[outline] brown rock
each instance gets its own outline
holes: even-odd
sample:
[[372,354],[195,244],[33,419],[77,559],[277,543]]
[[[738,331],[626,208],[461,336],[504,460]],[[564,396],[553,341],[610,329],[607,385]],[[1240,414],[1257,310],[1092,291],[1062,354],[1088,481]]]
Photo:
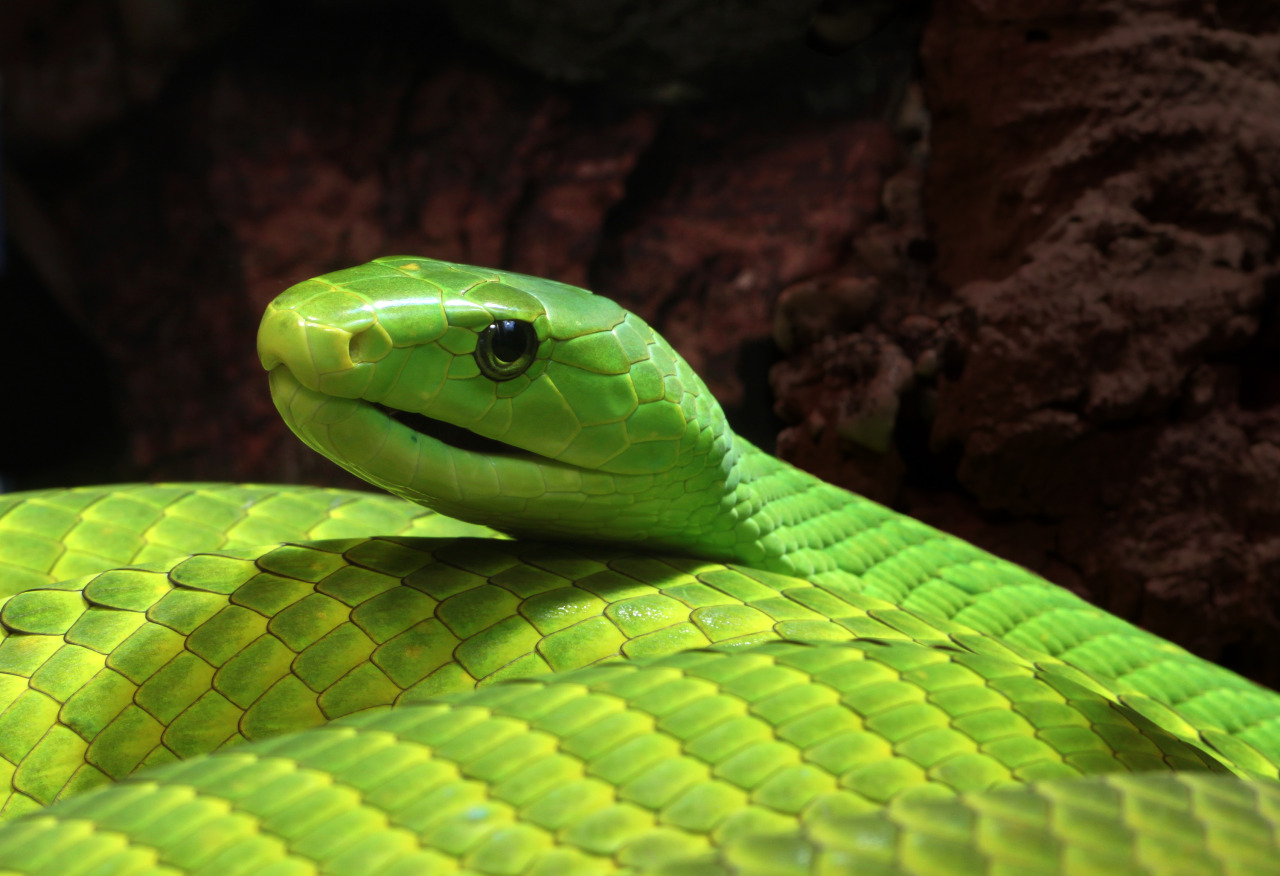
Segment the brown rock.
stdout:
[[665,336],[700,373],[723,404],[733,408],[744,401],[739,354],[744,345],[772,337],[775,290],[822,275],[847,258],[849,247],[876,216],[883,179],[900,161],[900,150],[887,126],[861,122],[822,124],[800,121],[763,126],[736,111],[724,111],[678,133],[679,150],[674,177],[651,201],[636,204],[631,222],[607,249],[596,273],[595,286],[661,326]]
[[859,329],[870,320],[883,295],[881,285],[873,278],[825,275],[791,285],[782,291],[775,306],[773,329],[773,340],[784,353],[800,347],[806,347],[825,337],[847,333]]
[[[983,508],[1050,521],[1060,533],[1029,566],[1073,570],[1061,578],[1104,605],[1272,684],[1280,679],[1276,650],[1280,594],[1273,588],[1278,492],[1267,482],[1280,399],[1244,392],[1275,362],[1256,353],[1280,294],[1280,216],[1280,13],[1273,4],[1093,3],[963,1],[937,5],[923,47],[927,91],[934,114],[934,144],[926,200],[938,240],[937,280],[952,288],[959,310],[950,318],[959,352],[941,376],[932,446],[959,455],[957,477]],[[997,544],[1002,524],[989,523],[977,540]]]

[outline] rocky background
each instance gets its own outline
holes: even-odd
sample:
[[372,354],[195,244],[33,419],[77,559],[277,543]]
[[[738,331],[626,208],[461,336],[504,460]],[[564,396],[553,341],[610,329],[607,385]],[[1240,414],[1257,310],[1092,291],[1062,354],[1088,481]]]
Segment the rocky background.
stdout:
[[212,479],[344,483],[344,475],[293,440],[276,417],[251,349],[261,307],[287,284],[384,253],[408,252],[553,276],[610,294],[652,321],[706,377],[741,433],[797,464],[992,549],[1167,637],[1273,686],[1280,683],[1280,4],[1235,0],[808,0],[627,0],[209,3],[174,0],[8,0],[1,8],[6,429],[0,430],[0,474],[7,489],[134,479]]

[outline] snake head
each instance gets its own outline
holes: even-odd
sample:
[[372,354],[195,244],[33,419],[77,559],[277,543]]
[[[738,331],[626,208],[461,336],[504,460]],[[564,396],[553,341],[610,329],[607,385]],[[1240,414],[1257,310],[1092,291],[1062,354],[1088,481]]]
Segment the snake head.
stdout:
[[258,353],[270,376],[273,401],[290,427],[305,443],[359,476],[396,494],[446,514],[519,534],[654,543],[675,547],[695,529],[727,528],[720,516],[723,494],[733,477],[733,440],[717,403],[691,368],[643,320],[608,299],[572,286],[534,277],[413,257],[392,257],[303,282],[288,289],[269,305],[258,334]]

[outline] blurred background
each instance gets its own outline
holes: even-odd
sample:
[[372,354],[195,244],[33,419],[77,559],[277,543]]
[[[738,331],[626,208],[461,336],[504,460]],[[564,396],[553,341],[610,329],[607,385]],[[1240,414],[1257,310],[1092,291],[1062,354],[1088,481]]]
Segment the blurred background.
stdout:
[[434,2],[114,0],[6,0],[0,8],[0,210],[6,351],[0,481],[5,490],[136,480],[236,480],[352,485],[347,476],[294,440],[275,415],[253,347],[263,306],[290,283],[386,254],[405,253],[513,269],[587,286],[641,313],[702,373],[742,435],[797,465],[991,549],[1166,637],[1274,686],[1280,678],[1280,5],[1243,0],[441,0]]

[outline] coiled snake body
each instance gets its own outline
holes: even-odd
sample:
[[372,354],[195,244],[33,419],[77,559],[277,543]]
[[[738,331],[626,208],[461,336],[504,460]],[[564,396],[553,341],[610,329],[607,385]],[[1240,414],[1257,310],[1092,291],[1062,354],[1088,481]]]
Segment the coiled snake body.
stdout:
[[334,490],[203,484],[43,491],[0,498],[0,788],[1,874],[647,874],[1280,873],[1280,697],[1105,613],[1023,569],[775,460],[733,434],[701,380],[647,324],[606,299],[545,279],[402,256],[323,276],[286,290],[267,310],[258,338],[277,408],[303,442],[399,498]]

